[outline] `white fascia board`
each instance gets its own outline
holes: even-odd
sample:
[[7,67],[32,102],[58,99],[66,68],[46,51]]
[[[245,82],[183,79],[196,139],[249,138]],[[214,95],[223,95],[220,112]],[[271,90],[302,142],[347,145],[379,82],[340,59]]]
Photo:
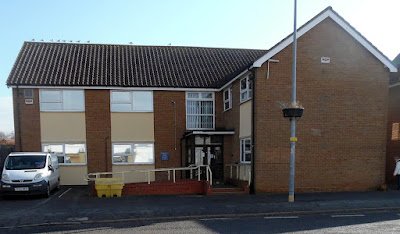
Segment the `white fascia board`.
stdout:
[[100,90],[122,90],[143,91],[182,91],[197,92],[195,91],[202,92],[216,92],[220,91],[220,89],[212,88],[179,88],[157,87],[120,87],[114,86],[116,87],[104,86],[19,86],[13,85],[7,87],[12,88],[27,88],[48,89],[77,89],[81,90],[85,89]]
[[232,135],[236,132],[232,131],[194,131],[190,134],[199,135]]
[[390,72],[397,72],[397,67],[387,58],[383,55],[367,41],[358,33],[347,23],[340,18],[335,14],[333,12],[329,12],[332,14],[328,15],[337,23],[347,32],[352,36],[370,52],[380,61],[387,67],[389,68]]
[[246,69],[238,75],[232,79],[218,90],[219,91],[221,91],[225,89],[229,86],[236,80],[244,76],[248,75],[249,72],[250,74],[250,68],[248,69]]
[[[299,38],[325,19],[329,17],[333,20],[338,24],[347,32],[361,44],[370,52],[380,61],[387,67],[389,68],[390,72],[397,72],[397,69],[391,61],[383,55],[350,26],[349,24],[339,17],[331,10],[327,10],[327,11],[323,13],[312,21],[307,24],[300,29],[297,33],[297,38]],[[253,67],[261,67],[263,63],[264,63],[275,55],[281,51],[293,42],[293,36],[290,36],[274,48],[268,52],[262,57],[253,63]]]

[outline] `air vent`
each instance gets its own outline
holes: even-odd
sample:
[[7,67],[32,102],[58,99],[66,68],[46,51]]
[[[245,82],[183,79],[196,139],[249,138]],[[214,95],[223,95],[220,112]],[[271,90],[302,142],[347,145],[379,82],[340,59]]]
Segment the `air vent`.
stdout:
[[34,94],[33,89],[24,89],[24,98],[33,98],[34,96]]

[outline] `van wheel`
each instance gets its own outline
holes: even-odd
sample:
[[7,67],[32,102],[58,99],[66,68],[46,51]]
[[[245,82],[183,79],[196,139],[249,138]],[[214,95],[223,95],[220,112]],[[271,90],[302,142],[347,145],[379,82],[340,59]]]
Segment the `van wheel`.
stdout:
[[51,187],[50,189],[50,185],[48,182],[46,189],[46,193],[44,195],[45,199],[46,198],[50,197]]

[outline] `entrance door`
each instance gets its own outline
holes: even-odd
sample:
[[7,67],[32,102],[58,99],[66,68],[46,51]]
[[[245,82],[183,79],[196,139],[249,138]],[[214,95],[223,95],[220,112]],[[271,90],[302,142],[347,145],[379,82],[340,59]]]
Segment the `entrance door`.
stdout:
[[222,148],[219,146],[211,146],[210,148],[209,146],[211,153],[211,157],[209,165],[211,170],[213,174],[213,181],[215,184],[222,183],[223,183],[224,178],[223,171],[224,173],[223,163],[223,159]]
[[[186,166],[195,165],[197,166],[202,165],[209,165],[212,172],[213,182],[216,184],[224,182],[224,176],[223,153],[223,135],[190,135],[186,137],[187,156],[186,154]],[[206,179],[205,168],[203,168],[201,175],[203,176],[202,179]],[[193,172],[196,177],[198,172]],[[190,175],[188,172],[188,179]]]
[[223,160],[222,147],[220,146],[205,146],[203,147],[195,147],[195,160],[194,160],[196,165],[209,165],[212,172],[213,178],[213,182],[217,184],[219,183],[223,183],[224,178],[223,173],[224,172],[223,167]]

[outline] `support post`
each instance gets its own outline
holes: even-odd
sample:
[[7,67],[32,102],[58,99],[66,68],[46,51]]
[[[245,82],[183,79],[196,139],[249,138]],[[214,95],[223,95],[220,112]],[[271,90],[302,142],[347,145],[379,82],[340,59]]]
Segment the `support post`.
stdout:
[[[295,143],[297,140],[295,133],[296,129],[296,118],[292,116],[291,121],[290,146],[291,147],[290,154],[290,167],[289,194],[289,202],[294,202],[294,188],[295,166]],[[297,49],[297,34],[296,36],[297,28],[296,24],[297,12],[297,0],[294,0],[294,21],[293,44],[293,53],[292,76],[292,104],[296,104],[296,61],[297,53],[296,55]]]
[[209,166],[207,166],[206,171],[206,177],[208,178],[206,178],[208,182],[209,180]]

